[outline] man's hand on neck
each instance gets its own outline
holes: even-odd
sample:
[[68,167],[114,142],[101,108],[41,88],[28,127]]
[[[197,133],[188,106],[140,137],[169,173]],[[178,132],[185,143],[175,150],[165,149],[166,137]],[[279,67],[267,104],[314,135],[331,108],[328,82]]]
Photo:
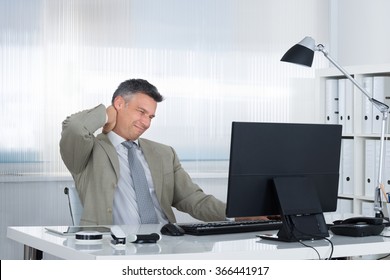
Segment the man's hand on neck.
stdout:
[[102,132],[105,134],[109,133],[111,131],[115,128],[116,122],[117,112],[115,108],[111,105],[109,106],[108,106],[106,110],[107,118],[106,124],[103,127],[103,128]]

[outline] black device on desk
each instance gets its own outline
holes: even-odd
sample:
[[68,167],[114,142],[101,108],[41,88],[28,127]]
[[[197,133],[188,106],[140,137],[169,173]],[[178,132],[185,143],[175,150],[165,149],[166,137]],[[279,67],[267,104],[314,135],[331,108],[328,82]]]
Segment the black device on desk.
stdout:
[[255,220],[253,221],[225,221],[215,222],[193,223],[179,223],[178,225],[186,234],[195,235],[202,235],[225,234],[236,233],[251,232],[260,231],[279,230],[282,225],[282,221],[270,220]]
[[227,204],[227,217],[282,215],[282,226],[274,240],[291,241],[317,239],[329,236],[328,229],[322,212],[335,212],[337,205],[342,125],[320,124],[268,123],[242,122],[233,122],[231,140]]
[[160,232],[165,235],[176,236],[180,236],[184,235],[185,231],[179,226],[177,224],[171,223],[167,223],[169,224],[165,224],[161,229]]
[[383,218],[371,217],[354,217],[343,220],[334,221],[334,225],[331,225],[329,228],[334,234],[348,236],[359,237],[375,235],[379,235],[383,230],[385,226],[383,222]]

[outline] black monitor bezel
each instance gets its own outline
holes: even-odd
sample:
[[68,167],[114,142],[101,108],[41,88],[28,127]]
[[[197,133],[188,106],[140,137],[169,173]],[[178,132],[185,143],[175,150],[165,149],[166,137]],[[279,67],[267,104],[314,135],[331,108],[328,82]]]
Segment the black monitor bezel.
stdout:
[[[314,187],[321,205],[323,213],[336,211],[337,205],[339,174],[342,131],[342,125],[303,123],[278,123],[256,122],[232,122],[232,128],[229,167],[228,189],[226,213],[227,217],[280,215],[280,207],[273,180],[277,177],[292,176],[303,176],[308,180],[308,184]],[[305,194],[300,194],[300,197],[304,203]],[[298,210],[304,212],[304,209]]]

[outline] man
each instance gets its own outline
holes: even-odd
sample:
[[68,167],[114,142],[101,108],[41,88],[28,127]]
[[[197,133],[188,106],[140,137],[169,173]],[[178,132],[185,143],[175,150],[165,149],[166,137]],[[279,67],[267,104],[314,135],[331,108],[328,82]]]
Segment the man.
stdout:
[[[81,224],[90,225],[133,224],[152,223],[141,221],[141,214],[146,211],[139,209],[135,187],[135,182],[131,179],[139,171],[134,171],[128,163],[133,161],[128,157],[130,152],[128,145],[135,146],[135,157],[140,161],[154,208],[153,214],[158,223],[176,222],[172,206],[202,221],[213,221],[225,219],[225,204],[214,197],[206,194],[194,183],[182,167],[176,153],[172,147],[151,141],[140,137],[150,126],[152,120],[155,116],[157,105],[163,98],[155,87],[145,80],[139,79],[131,79],[121,83],[113,95],[111,105],[107,107],[103,105],[71,115],[64,121],[60,143],[60,150],[63,161],[72,175],[84,207]],[[102,127],[102,133],[96,136],[93,134]]]

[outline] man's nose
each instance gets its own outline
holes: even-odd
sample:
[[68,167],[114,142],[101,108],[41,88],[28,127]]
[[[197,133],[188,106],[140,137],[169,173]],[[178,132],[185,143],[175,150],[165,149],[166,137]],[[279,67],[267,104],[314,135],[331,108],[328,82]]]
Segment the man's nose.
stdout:
[[149,128],[151,123],[151,119],[146,115],[144,115],[141,117],[141,121],[145,128]]

